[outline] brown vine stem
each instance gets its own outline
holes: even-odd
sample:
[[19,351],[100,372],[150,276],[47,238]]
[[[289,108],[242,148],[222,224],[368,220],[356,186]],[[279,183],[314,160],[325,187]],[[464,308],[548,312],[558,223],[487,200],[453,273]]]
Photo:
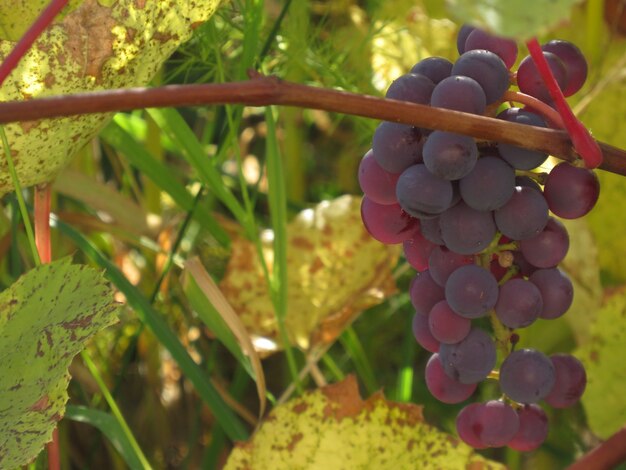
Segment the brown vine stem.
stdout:
[[584,455],[573,464],[566,469],[568,470],[609,470],[615,468],[617,465],[626,461],[626,427],[624,427],[608,439]]
[[[419,127],[454,132],[485,140],[503,142],[548,153],[559,158],[571,161],[578,158],[565,131],[528,126],[456,111],[364,95],[288,82],[277,78],[255,75],[251,80],[221,84],[175,85],[153,88],[120,89],[11,102],[0,103],[0,123],[31,121],[48,118],[94,113],[121,111],[152,107],[185,106],[198,106],[210,104],[242,104],[250,106],[281,105],[316,109],[414,125]],[[626,176],[626,151],[603,143],[599,143],[604,156],[602,169]]]

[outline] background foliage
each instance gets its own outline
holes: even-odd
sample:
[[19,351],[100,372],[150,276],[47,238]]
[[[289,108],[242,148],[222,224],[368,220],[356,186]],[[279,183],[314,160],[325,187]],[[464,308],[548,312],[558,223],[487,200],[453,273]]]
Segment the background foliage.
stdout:
[[[422,433],[454,433],[454,419],[460,407],[440,404],[427,391],[422,376],[428,354],[417,347],[411,333],[412,308],[406,293],[413,271],[401,257],[366,238],[358,220],[358,202],[343,195],[359,193],[356,176],[359,160],[368,149],[376,121],[299,109],[263,109],[226,106],[120,113],[76,155],[54,182],[54,258],[73,254],[75,260],[104,269],[118,291],[116,299],[126,303],[117,324],[101,332],[89,345],[89,353],[149,461],[156,468],[215,468],[225,464],[234,440],[245,440],[257,424],[260,399],[251,358],[262,355],[267,389],[262,394],[272,405],[304,390],[354,374],[364,397],[383,389],[386,399],[423,405],[424,419],[438,430],[416,422]],[[151,84],[227,82],[244,79],[249,67],[299,82],[382,96],[390,81],[430,54],[456,58],[455,36],[460,24],[452,21],[442,2],[433,0],[363,1],[350,0],[320,1],[235,0],[223,4],[159,69]],[[568,226],[573,242],[564,267],[575,283],[576,301],[570,313],[557,321],[539,322],[522,335],[522,345],[540,348],[546,353],[575,351],[588,365],[589,387],[581,404],[569,410],[550,410],[551,429],[547,444],[528,456],[497,448],[480,453],[513,469],[562,468],[626,423],[623,368],[620,356],[624,333],[626,267],[622,208],[626,198],[626,184],[621,177],[601,173],[602,191],[598,205],[589,217]],[[572,104],[597,138],[624,148],[624,82],[626,78],[626,45],[616,14],[604,19],[604,1],[590,0],[571,9],[571,19],[545,30],[541,39],[558,37],[576,42],[590,62],[591,79]],[[112,406],[83,357],[71,363],[70,409],[60,428],[65,468],[142,468],[108,407]],[[7,194],[0,215],[0,282],[5,289],[32,266],[14,194]],[[243,354],[228,326],[228,309],[190,282],[183,263],[196,255],[243,319],[257,352]],[[295,381],[297,372],[318,360],[310,375]],[[290,403],[296,406],[321,395],[316,391]],[[488,399],[495,391],[487,384],[477,394]],[[279,406],[275,413],[292,424],[294,419]],[[349,402],[360,403],[353,384]],[[392,431],[384,445],[397,444]]]

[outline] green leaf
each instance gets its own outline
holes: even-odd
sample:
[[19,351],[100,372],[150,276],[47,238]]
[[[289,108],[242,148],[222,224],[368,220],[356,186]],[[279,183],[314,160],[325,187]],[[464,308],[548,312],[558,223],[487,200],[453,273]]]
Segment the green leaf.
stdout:
[[[174,2],[163,0],[146,1],[120,0],[106,6],[94,0],[85,0],[81,5],[66,16],[63,21],[46,30],[7,79],[0,91],[0,101],[20,100],[46,96],[125,87],[140,86],[148,84],[162,63],[183,42],[192,36],[192,27],[207,20],[218,6],[220,0],[205,0]],[[28,186],[51,180],[79,149],[85,145],[109,119],[110,115],[97,114],[69,118],[44,120],[11,124],[6,129],[16,163],[16,169],[22,185]],[[4,163],[0,167],[0,195],[14,189]],[[16,44],[8,40],[0,40],[0,62],[4,59]]]
[[135,451],[133,446],[127,437],[119,423],[111,414],[82,406],[74,406],[68,405],[66,411],[65,418],[78,422],[89,424],[99,429],[107,438],[123,458],[131,470],[139,469],[143,470],[145,467],[142,463],[140,458]]
[[69,257],[49,264],[42,265],[28,272],[0,296],[0,411],[0,468],[15,468],[32,460],[51,437],[52,431],[63,415],[67,396],[66,391],[70,377],[67,370],[74,355],[81,351],[84,343],[98,331],[114,322],[118,305],[113,301],[111,288],[98,270],[82,265],[71,265]]
[[[0,39],[7,39],[13,41],[18,41],[40,14],[49,4],[51,0],[7,0],[3,2],[3,8],[0,9]],[[59,22],[66,15],[80,4],[84,0],[70,0],[68,4],[55,19],[55,22]]]
[[587,372],[588,382],[582,401],[590,427],[600,438],[607,438],[622,427],[626,421],[626,396],[624,392],[624,385],[626,381],[626,370],[621,352],[626,342],[626,291],[622,290],[610,298],[598,313],[596,322],[591,326],[591,341],[578,350],[576,354],[583,362]]
[[572,6],[580,2],[580,0],[447,0],[446,5],[451,16],[461,22],[468,23],[500,35],[524,40],[542,33],[566,19],[570,16]]
[[261,469],[286,470],[343,469],[419,468],[423,470],[432,469],[505,469],[502,465],[485,459],[454,437],[438,430],[424,422],[421,407],[411,404],[400,404],[386,401],[379,392],[364,402],[359,395],[355,377],[348,377],[345,381],[308,393],[274,409],[250,441],[239,445],[232,451],[224,470],[252,470]]

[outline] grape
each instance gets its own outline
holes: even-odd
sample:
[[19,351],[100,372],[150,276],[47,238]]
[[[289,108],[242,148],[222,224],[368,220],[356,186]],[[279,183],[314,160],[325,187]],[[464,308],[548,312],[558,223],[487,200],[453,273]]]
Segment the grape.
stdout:
[[475,164],[478,157],[478,150],[475,142],[473,138],[457,134],[441,131],[434,131],[428,137],[423,148],[423,159],[425,164],[429,171],[440,178],[447,180],[455,180],[461,178],[471,171]]
[[419,104],[428,105],[435,85],[429,78],[423,75],[414,73],[410,73],[401,76],[392,82],[386,93],[386,98],[411,102]]
[[506,445],[518,431],[519,427],[519,419],[517,414],[510,405],[498,400],[492,400],[485,403],[474,403],[463,408],[457,417],[456,425],[459,435],[464,442],[473,447],[479,449],[489,447],[500,447]]
[[520,245],[521,251],[525,258],[529,262],[533,265],[540,268],[547,268],[554,267],[564,259],[569,247],[569,237],[566,229],[562,223],[553,217],[550,217],[546,226],[542,232],[534,237],[521,241]]
[[459,268],[452,273],[449,277],[445,287],[445,298],[453,310],[460,315],[470,319],[479,318],[486,315],[488,311],[496,305],[499,290],[497,282],[495,278],[490,272],[483,268],[475,265],[467,265]]
[[549,358],[542,353],[538,351],[530,349],[523,349],[512,352],[504,361],[500,369],[500,375],[499,380],[501,389],[509,398],[520,403],[534,403],[546,397],[554,385],[555,379],[555,370],[553,365]]
[[506,326],[513,329],[528,326],[536,320],[542,310],[543,303],[540,291],[533,283],[523,279],[510,279],[501,286],[497,302],[495,306],[495,312],[502,323]]
[[407,212],[416,217],[426,216],[426,217],[443,212],[450,206],[453,196],[453,188],[451,183],[434,175],[422,164],[418,164],[410,167],[401,174],[396,185],[396,196],[401,207]]
[[573,356],[565,354],[555,354],[550,357],[555,370],[555,383],[549,394],[545,398],[546,403],[555,408],[565,408],[574,405],[580,398],[584,392],[586,385],[586,375],[584,367],[580,361]]
[[432,93],[430,106],[449,109],[481,115],[485,113],[486,104],[486,100],[484,92],[480,84],[471,78],[463,76],[455,75],[444,79],[436,85]]
[[546,319],[554,319],[559,317],[565,313],[571,305],[573,300],[573,287],[571,282],[564,272],[556,268],[549,269],[541,269],[534,272],[527,278],[540,290],[543,303],[543,307],[539,317]]
[[494,53],[484,50],[471,50],[462,54],[453,66],[452,75],[458,75],[467,76],[477,81],[481,86],[485,93],[487,105],[491,104],[501,99],[504,93],[509,87],[509,75],[508,70],[504,62]]
[[444,289],[433,281],[428,270],[427,270],[415,276],[410,288],[410,297],[416,312],[425,316],[430,312],[434,305],[440,301],[445,299]]
[[514,259],[514,263],[519,269],[520,274],[527,277],[539,269],[533,265],[529,263],[520,251],[514,251],[513,254]]
[[542,50],[553,53],[560,58],[563,62],[567,71],[567,84],[562,90],[565,97],[575,94],[583,85],[587,77],[587,63],[582,53],[578,47],[568,41],[558,40],[552,40],[542,46]]
[[419,313],[415,313],[412,323],[413,334],[418,344],[428,351],[430,352],[437,353],[440,347],[440,343],[433,337],[430,331],[428,323],[428,316]]
[[[521,62],[518,68],[517,75],[517,83],[521,92],[535,97],[547,103],[551,103],[552,99],[531,57],[527,56]],[[542,52],[551,70],[553,75],[559,86],[562,90],[567,84],[567,71],[563,62],[557,55],[549,52]]]
[[447,280],[451,273],[461,266],[471,264],[473,264],[473,257],[469,256],[461,255],[451,251],[445,247],[437,246],[431,253],[428,261],[429,271],[432,278],[436,283],[443,287],[445,286]]
[[[497,143],[498,150],[503,159],[505,160],[515,168],[521,170],[530,170],[535,168],[544,163],[548,156],[546,153],[532,150],[504,143]],[[505,110],[498,114],[497,118],[511,122],[527,125],[542,127],[547,127],[545,121],[538,115],[522,109],[513,107]]]
[[392,244],[401,243],[406,240],[410,239],[417,226],[418,221],[406,214],[398,204],[386,205],[382,205],[370,200],[367,196],[364,195],[361,206],[361,216],[365,227],[372,237],[381,242],[387,244]]
[[412,238],[403,242],[403,251],[408,263],[415,269],[420,272],[428,269],[428,258],[433,250],[437,245],[426,239],[420,231],[416,231]]
[[446,211],[440,216],[439,221],[442,237],[447,247],[453,251],[462,254],[473,254],[478,253],[487,247],[493,238],[496,232],[496,227],[491,212],[482,211],[478,211],[470,207],[462,201]]
[[441,229],[439,223],[439,217],[433,217],[435,218],[421,219],[421,229],[422,233],[427,240],[435,244],[440,245],[444,245],[443,239],[441,235]]
[[542,194],[528,187],[516,187],[513,195],[505,205],[495,211],[494,216],[496,225],[501,232],[508,237],[515,240],[524,240],[537,235],[545,228],[548,220],[548,205]]
[[422,137],[420,130],[414,127],[402,124],[389,122],[382,122],[377,128],[374,134],[372,148],[374,157],[380,166],[386,171],[390,173],[401,173],[410,166],[422,162],[422,148],[420,141]]
[[518,50],[516,42],[513,40],[492,35],[484,31],[475,28],[468,36],[465,42],[465,51],[477,49],[484,49],[492,52],[498,55],[509,69],[514,65],[517,57]]
[[560,217],[567,219],[575,219],[583,216],[591,210],[597,201],[599,194],[599,182],[594,172],[588,169],[576,167],[566,162],[562,162],[552,169],[546,181],[544,189],[544,195],[550,209],[555,214]]
[[386,172],[376,161],[370,149],[361,160],[358,171],[358,178],[361,189],[369,199],[380,204],[392,204],[397,203],[396,192],[396,185],[399,175]]
[[472,171],[467,175],[461,179],[459,184],[461,197],[467,205],[476,210],[483,211],[490,211],[498,208],[505,204],[513,194],[515,186],[515,173],[512,167],[502,160],[494,157],[481,157],[477,162]]
[[523,186],[531,188],[536,190],[542,194],[542,190],[540,186],[533,178],[526,176],[516,176],[515,181],[515,185],[518,186]]
[[436,353],[432,355],[427,363],[425,371],[425,381],[428,389],[435,398],[444,403],[451,404],[459,403],[470,397],[474,392],[477,386],[476,384],[463,384],[452,379],[445,374],[440,362],[439,355]]
[[476,28],[465,23],[460,29],[457,35],[457,50],[460,55],[466,51],[465,46],[468,37]]
[[537,449],[546,439],[548,432],[548,419],[544,411],[537,404],[529,404],[517,410],[517,414],[519,419],[519,430],[515,435],[508,443],[509,447],[517,451],[527,452]]
[[496,351],[494,343],[488,334],[482,330],[477,328],[472,328],[468,334],[461,342],[454,344],[441,344],[439,350],[440,358],[443,369],[449,377],[465,384],[477,383],[485,379],[494,367],[496,362]]
[[442,343],[451,344],[457,343],[463,340],[469,332],[471,327],[471,320],[458,315],[451,309],[446,301],[442,300],[436,304],[431,310],[428,316],[429,320],[429,326],[432,336]]
[[416,74],[420,74],[427,77],[435,84],[437,84],[445,78],[450,76],[453,64],[447,59],[440,57],[427,57],[413,66],[410,72]]

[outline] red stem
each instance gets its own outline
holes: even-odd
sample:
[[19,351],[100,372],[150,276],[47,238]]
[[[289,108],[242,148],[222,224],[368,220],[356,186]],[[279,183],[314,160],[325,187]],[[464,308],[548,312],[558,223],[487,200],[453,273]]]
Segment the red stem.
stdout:
[[552,98],[569,134],[575,150],[583,159],[588,168],[597,168],[602,162],[602,152],[598,145],[584,125],[576,118],[565,99],[563,94],[559,86],[554,77],[536,37],[527,42],[527,47],[534,62]]
[[[41,263],[51,263],[51,251],[50,228],[49,222],[50,218],[51,188],[50,183],[35,187],[34,206],[34,218],[35,240]],[[46,447],[48,455],[48,470],[60,470],[60,450],[58,434],[58,428],[55,428],[52,435],[52,440],[48,443]]]
[[561,129],[566,128],[559,113],[547,104],[532,96],[519,92],[509,90],[503,95],[503,100],[524,104],[527,107],[540,114],[547,119],[553,128]]
[[41,34],[49,25],[60,11],[67,5],[68,0],[51,0],[47,7],[43,11],[35,21],[23,35],[12,50],[7,56],[0,66],[0,87],[5,80],[18,64],[21,59]]
[[566,470],[609,470],[626,461],[626,427],[624,427],[604,442],[599,445],[583,456],[570,466]]

